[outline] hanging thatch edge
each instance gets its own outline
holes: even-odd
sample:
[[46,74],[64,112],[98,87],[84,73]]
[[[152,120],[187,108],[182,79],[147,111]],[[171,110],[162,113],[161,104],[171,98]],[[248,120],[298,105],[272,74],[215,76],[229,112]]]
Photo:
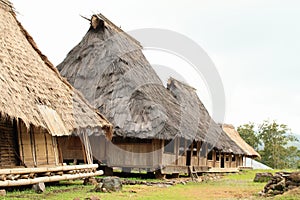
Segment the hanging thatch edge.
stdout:
[[[79,97],[82,102],[83,102],[92,110],[99,116],[102,121],[103,125],[98,127],[103,129],[105,132],[106,137],[111,140],[113,133],[113,127],[107,119],[97,110],[91,106],[79,91],[74,89],[70,83],[64,78],[62,77],[58,71],[54,66],[48,59],[39,49],[37,45],[31,36],[28,32],[18,20],[14,10],[11,3],[10,5],[9,5],[10,9],[9,13],[10,12],[16,21],[21,31],[29,43],[32,47],[37,53],[43,61],[56,75],[65,85],[67,85],[72,92]],[[40,127],[49,131],[48,129],[40,125],[36,124],[31,124]],[[20,119],[16,116],[10,116],[6,114],[8,116],[12,119]],[[23,120],[27,128],[30,127],[30,122],[29,124]],[[89,127],[80,127],[80,131],[85,129]],[[73,133],[75,130],[74,128]]]

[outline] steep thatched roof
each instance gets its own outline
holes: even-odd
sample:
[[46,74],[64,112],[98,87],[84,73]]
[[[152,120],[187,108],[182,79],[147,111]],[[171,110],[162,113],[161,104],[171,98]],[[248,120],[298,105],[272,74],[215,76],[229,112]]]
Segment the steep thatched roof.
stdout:
[[258,157],[260,158],[260,155],[248,144],[243,140],[239,134],[235,129],[233,125],[227,124],[223,124],[222,127],[226,134],[239,146],[244,150],[245,154],[245,155],[249,156]]
[[183,116],[181,124],[181,132],[186,135],[190,138],[194,138],[197,140],[204,141],[210,144],[214,145],[214,147],[222,151],[227,153],[244,154],[243,150],[233,142],[215,121],[211,117],[203,104],[196,93],[196,90],[188,85],[181,82],[171,77],[168,82],[167,87],[178,101],[181,107],[182,115]]
[[92,16],[90,28],[80,43],[71,50],[63,62],[57,67],[61,74],[76,88],[80,90],[93,106],[99,109],[114,125],[115,135],[125,137],[145,138],[172,139],[179,134],[179,122],[180,118],[179,107],[175,99],[168,90],[165,89],[161,81],[143,54],[141,45],[134,39],[112,23],[102,15],[100,14]]
[[108,135],[112,132],[112,126],[105,117],[91,107],[81,95],[68,83],[62,78],[57,70],[49,61],[38,49],[32,38],[17,20],[15,13],[10,2],[6,0],[0,0],[0,19],[1,23],[0,30],[0,67],[1,71],[0,78],[0,116],[11,119],[22,120],[27,126],[32,125],[47,129],[50,134],[58,136],[65,135],[69,135],[76,132],[88,129],[104,129]]

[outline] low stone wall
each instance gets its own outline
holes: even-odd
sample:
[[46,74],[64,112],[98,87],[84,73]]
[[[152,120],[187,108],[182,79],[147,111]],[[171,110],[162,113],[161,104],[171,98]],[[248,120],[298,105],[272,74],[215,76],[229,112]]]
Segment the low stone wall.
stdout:
[[287,191],[293,189],[297,187],[300,187],[300,172],[291,172],[293,173],[285,172],[277,172],[272,178],[265,186],[264,188],[260,193],[260,195],[265,196],[273,196],[275,195],[282,194]]

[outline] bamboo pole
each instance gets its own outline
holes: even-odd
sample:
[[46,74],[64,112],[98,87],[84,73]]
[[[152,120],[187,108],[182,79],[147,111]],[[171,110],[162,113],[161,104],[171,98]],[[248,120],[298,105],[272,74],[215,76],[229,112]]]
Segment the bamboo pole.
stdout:
[[7,187],[14,186],[29,185],[34,184],[42,182],[52,182],[64,180],[70,180],[84,178],[96,176],[103,175],[103,171],[101,170],[99,171],[88,173],[70,174],[59,175],[48,177],[40,177],[32,179],[28,179],[10,180],[0,181],[0,187]]
[[49,172],[64,171],[76,170],[87,169],[96,169],[98,166],[98,164],[86,164],[84,165],[71,165],[65,166],[47,167],[29,168],[20,168],[4,169],[0,169],[0,175],[11,174],[18,174],[37,173]]

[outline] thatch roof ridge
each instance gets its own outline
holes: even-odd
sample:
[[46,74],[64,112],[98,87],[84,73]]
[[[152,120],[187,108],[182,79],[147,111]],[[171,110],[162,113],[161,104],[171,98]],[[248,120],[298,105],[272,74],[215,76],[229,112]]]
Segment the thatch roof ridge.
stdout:
[[181,85],[182,86],[183,86],[187,89],[192,91],[196,91],[198,90],[194,87],[190,85],[189,84],[182,81],[180,81],[172,77],[169,77],[167,85],[168,84],[172,84],[172,82],[175,82]]
[[221,124],[222,128],[225,132],[236,144],[242,148],[245,153],[245,155],[249,156],[260,157],[259,153],[256,152],[253,147],[252,147],[247,143],[245,142],[232,124]]
[[235,129],[234,125],[233,124],[229,124],[223,123],[224,124],[219,124],[224,128],[228,128]]
[[117,26],[106,17],[101,13],[93,15],[96,16],[100,19],[107,23],[110,26],[114,28],[119,32],[122,32],[135,43],[141,47],[142,49],[142,46],[139,41],[138,41],[126,32],[121,29],[121,28]]
[[156,73],[142,52],[142,48],[138,42],[107,19],[102,14],[92,16],[90,28],[83,38],[67,55],[63,62],[56,67],[65,78],[76,88],[80,90],[90,103],[91,103],[113,123],[115,128],[115,135],[122,137],[172,139],[177,135],[180,116],[179,107],[174,97],[166,89]]
[[13,10],[14,9],[12,3],[8,0],[0,0],[0,2],[2,5],[6,5],[8,8]]
[[[182,82],[177,80],[173,78],[169,78],[167,88],[172,92],[174,96],[181,104],[184,110],[189,110],[185,114],[188,121],[183,121],[184,125],[182,130],[184,134],[188,134],[193,133],[195,141],[203,141],[213,145],[221,151],[228,153],[243,154],[243,150],[233,142],[214,120],[212,119],[204,105],[196,93],[195,89]],[[193,127],[194,130],[190,129],[190,126],[193,126],[193,123],[198,123],[196,127]]]
[[[1,28],[1,43],[3,46],[0,51],[2,74],[0,77],[0,82],[2,85],[2,95],[5,97],[0,99],[2,105],[0,111],[1,115],[17,120],[21,119],[27,126],[32,125],[38,126],[48,130],[51,135],[68,135],[89,128],[100,128],[110,135],[112,125],[108,121],[103,115],[93,109],[86,101],[81,94],[70,85],[59,73],[45,55],[43,55],[32,38],[17,19],[11,3],[10,2],[1,0],[0,4],[1,19],[3,25]],[[12,102],[16,104],[11,107]],[[6,100],[11,97],[11,101]]]

